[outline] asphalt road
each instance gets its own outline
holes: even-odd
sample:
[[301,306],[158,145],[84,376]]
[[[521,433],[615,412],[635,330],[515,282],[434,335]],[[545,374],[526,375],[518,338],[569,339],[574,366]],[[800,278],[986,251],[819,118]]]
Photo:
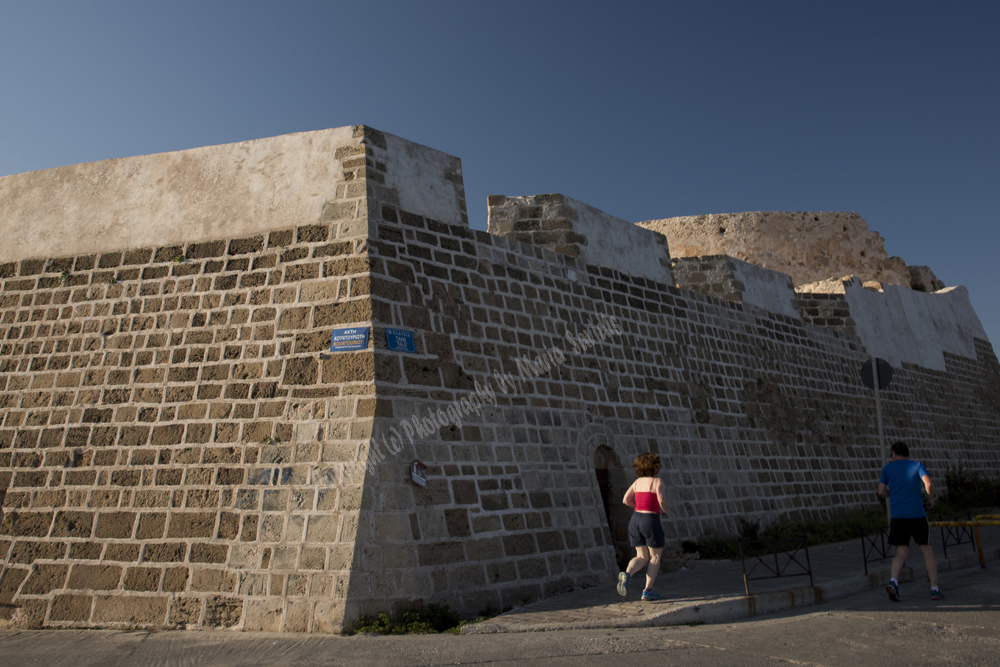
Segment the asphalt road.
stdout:
[[255,634],[219,631],[156,632],[74,631],[0,631],[0,666],[43,665],[56,667],[123,666],[272,666],[369,665],[378,667],[464,665],[583,667],[625,663],[632,667],[672,665],[809,665],[886,667],[893,665],[1000,665],[1000,565],[986,570],[970,569],[943,574],[941,581],[947,600],[931,603],[926,583],[902,585],[902,603],[891,603],[882,591],[872,591],[817,606],[732,624],[637,629],[461,636],[449,635],[391,637],[363,636],[350,637]]

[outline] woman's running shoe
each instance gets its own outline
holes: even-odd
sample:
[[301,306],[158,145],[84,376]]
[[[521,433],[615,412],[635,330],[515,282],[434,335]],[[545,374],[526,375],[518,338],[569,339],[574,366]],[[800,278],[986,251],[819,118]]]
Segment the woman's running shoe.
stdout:
[[627,586],[629,582],[631,576],[626,572],[621,572],[618,577],[617,590],[618,594],[624,597],[627,595]]

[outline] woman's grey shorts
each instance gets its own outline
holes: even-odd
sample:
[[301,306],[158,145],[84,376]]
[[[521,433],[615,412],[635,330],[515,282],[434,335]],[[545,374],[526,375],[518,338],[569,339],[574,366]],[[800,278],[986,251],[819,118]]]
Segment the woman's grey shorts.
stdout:
[[634,512],[629,525],[629,537],[630,545],[634,547],[644,546],[654,548],[663,548],[665,544],[665,539],[659,514]]

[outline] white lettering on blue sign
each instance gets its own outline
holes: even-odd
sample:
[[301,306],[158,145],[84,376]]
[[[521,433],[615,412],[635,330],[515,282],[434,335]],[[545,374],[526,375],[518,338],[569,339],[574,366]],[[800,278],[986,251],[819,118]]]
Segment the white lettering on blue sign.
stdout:
[[353,327],[355,328],[335,329],[332,333],[330,350],[334,352],[339,352],[366,349],[368,345],[368,340],[370,331],[370,327]]
[[406,330],[387,328],[385,330],[387,346],[389,350],[415,353],[414,332]]

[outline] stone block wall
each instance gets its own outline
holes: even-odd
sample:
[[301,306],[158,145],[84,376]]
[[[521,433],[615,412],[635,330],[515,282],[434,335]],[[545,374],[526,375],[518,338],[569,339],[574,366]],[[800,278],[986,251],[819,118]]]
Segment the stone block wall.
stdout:
[[856,334],[855,321],[851,316],[850,307],[845,294],[831,293],[811,293],[803,292],[797,294],[797,305],[803,321],[851,335]]
[[25,627],[233,626],[249,630],[336,631],[341,630],[364,486],[363,450],[376,409],[372,352],[327,356],[332,328],[371,320],[366,186],[359,176],[378,178],[357,130],[354,144],[336,149],[342,183],[322,214],[296,225],[246,237],[11,262],[0,265],[0,487],[6,490],[0,545],[3,568],[0,596],[6,615]]
[[580,219],[576,208],[568,204],[564,195],[549,194],[530,197],[507,197],[503,195],[491,195],[488,199],[489,216],[488,231],[493,234],[512,238],[521,242],[546,248],[554,252],[572,257],[579,256],[583,245],[588,244],[588,239],[573,230],[573,221]]
[[[753,305],[675,287],[665,248],[637,274],[626,261],[611,267],[467,227],[458,160],[360,126],[335,151],[337,182],[324,208],[305,220],[277,216],[267,232],[81,255],[26,258],[0,265],[0,487],[8,488],[0,531],[0,601],[21,625],[36,627],[226,626],[250,630],[335,632],[362,613],[400,610],[435,601],[468,614],[506,608],[578,587],[611,582],[623,546],[621,497],[635,455],[654,450],[664,458],[670,516],[663,521],[669,542],[734,531],[740,519],[818,516],[872,501],[879,459],[872,401],[856,372],[869,353],[858,337]],[[1000,369],[990,343],[978,338],[968,354],[945,351],[940,369],[900,361],[882,401],[888,439],[906,439],[939,481],[948,465],[993,472],[1000,459]],[[372,326],[368,350],[334,354],[327,352],[333,327]],[[385,327],[413,331],[415,353],[387,349]],[[415,485],[408,474],[413,458],[427,464],[427,487]]]
[[663,234],[630,224],[591,206],[560,194],[510,197],[496,194],[488,198],[488,231],[492,234],[553,251],[589,264],[625,271],[631,274],[657,282],[672,283],[671,260],[666,238]]
[[[381,276],[372,302],[384,301],[392,318],[374,324],[415,330],[416,355],[376,351],[376,390],[385,415],[377,417],[369,459],[379,462],[371,480],[374,496],[369,516],[370,564],[357,572],[358,609],[366,613],[403,607],[415,599],[448,602],[471,614],[485,607],[504,608],[580,586],[612,580],[619,528],[604,510],[599,471],[607,466],[610,450],[616,466],[627,472],[634,455],[652,450],[664,456],[671,514],[664,524],[670,542],[737,530],[739,516],[768,522],[781,517],[815,517],[873,501],[879,465],[873,398],[862,386],[857,371],[869,355],[857,337],[804,321],[792,306],[793,286],[784,279],[786,309],[775,312],[686,290],[617,268],[587,263],[582,252],[573,256],[380,205],[381,220],[373,219],[372,272]],[[907,439],[941,482],[949,464],[994,471],[999,459],[1000,414],[992,406],[997,361],[988,341],[980,339],[973,358],[948,355],[944,372],[904,363],[884,399],[888,439]],[[448,409],[478,402],[487,386],[497,395],[458,421],[429,427],[432,416],[446,423]],[[408,484],[403,464],[414,456],[429,466],[427,490]],[[609,319],[620,324],[621,334],[602,333],[594,345],[579,345],[581,331]],[[956,410],[966,414],[955,431],[942,430]],[[416,515],[408,530],[400,514]],[[414,424],[429,426],[423,436]]]
[[692,257],[676,257],[671,260],[676,285],[680,288],[731,301],[741,301],[745,286],[733,273],[729,257],[722,255],[707,255]]

